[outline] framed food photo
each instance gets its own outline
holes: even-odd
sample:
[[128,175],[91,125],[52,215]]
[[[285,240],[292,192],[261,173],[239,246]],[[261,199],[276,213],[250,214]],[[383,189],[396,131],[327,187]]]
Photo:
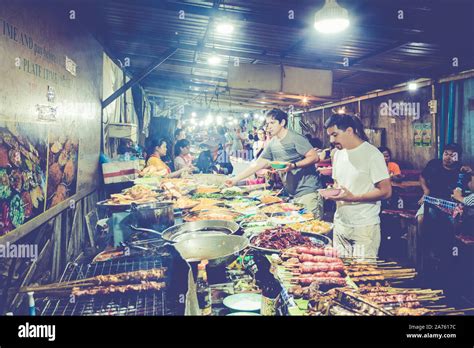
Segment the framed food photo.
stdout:
[[11,122],[0,121],[0,236],[12,231],[45,211],[46,191],[46,179],[48,139],[48,129],[46,125],[33,123]]
[[78,160],[79,143],[77,138],[70,135],[54,135],[50,133],[48,146],[49,154],[47,178],[47,209],[51,208],[75,194],[77,186]]

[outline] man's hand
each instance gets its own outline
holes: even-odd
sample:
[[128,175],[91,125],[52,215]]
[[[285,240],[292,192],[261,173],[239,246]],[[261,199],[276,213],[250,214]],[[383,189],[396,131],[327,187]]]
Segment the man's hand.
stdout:
[[285,163],[286,167],[282,169],[276,169],[276,171],[284,173],[286,173],[293,169],[294,169],[292,163],[287,162]]
[[419,205],[421,206],[424,202],[425,195],[424,195],[419,199],[418,204]]
[[461,167],[460,171],[463,173],[467,174],[471,174],[473,170],[472,169],[471,167],[466,165],[466,166]]
[[462,191],[458,189],[454,189],[453,191],[452,198],[453,198],[458,201],[462,203],[464,198],[462,194]]
[[229,187],[235,186],[236,182],[235,180],[231,179],[227,180],[226,179],[225,184],[228,188]]
[[341,190],[342,190],[340,194],[336,196],[331,196],[327,197],[328,199],[336,201],[356,202],[358,201],[356,196],[353,194],[346,188],[342,186],[340,186]]

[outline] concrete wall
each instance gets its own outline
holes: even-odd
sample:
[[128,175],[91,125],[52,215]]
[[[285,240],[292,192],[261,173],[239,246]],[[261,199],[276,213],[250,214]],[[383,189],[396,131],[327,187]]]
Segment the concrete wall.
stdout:
[[[25,6],[18,2],[2,2],[0,9],[0,124],[28,124],[29,129],[36,129],[42,134],[46,128],[49,139],[75,139],[79,142],[77,182],[73,195],[68,200],[79,198],[94,189],[98,183],[98,160],[100,149],[102,82],[102,47],[72,18],[71,13],[46,6],[39,1]],[[68,204],[63,202],[31,220],[20,227],[1,237],[0,241],[16,240],[63,210]],[[39,108],[48,113],[51,107],[57,109],[55,121],[39,120]],[[77,64],[76,77],[67,71],[65,67],[66,55]],[[55,97],[53,101],[47,99],[48,86],[54,87]]]

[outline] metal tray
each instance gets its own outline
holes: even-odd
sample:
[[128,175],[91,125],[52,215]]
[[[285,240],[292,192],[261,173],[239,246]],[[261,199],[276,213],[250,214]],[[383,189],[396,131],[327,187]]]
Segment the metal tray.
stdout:
[[[314,243],[316,247],[320,246],[321,247],[328,246],[332,245],[332,240],[327,237],[322,235],[314,234],[315,233],[299,232],[303,235],[310,238],[310,240]],[[282,250],[274,249],[269,249],[256,246],[252,244],[252,240],[258,236],[259,235],[254,235],[249,238],[249,247],[256,250],[269,254],[278,254],[282,252]]]

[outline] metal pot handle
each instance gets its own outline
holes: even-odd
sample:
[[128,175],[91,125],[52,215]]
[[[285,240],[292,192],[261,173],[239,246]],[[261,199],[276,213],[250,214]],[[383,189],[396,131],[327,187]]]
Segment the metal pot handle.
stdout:
[[130,225],[130,229],[131,228],[136,231],[145,232],[156,234],[158,234],[161,238],[163,233],[155,230],[143,228],[135,227],[137,226]]

